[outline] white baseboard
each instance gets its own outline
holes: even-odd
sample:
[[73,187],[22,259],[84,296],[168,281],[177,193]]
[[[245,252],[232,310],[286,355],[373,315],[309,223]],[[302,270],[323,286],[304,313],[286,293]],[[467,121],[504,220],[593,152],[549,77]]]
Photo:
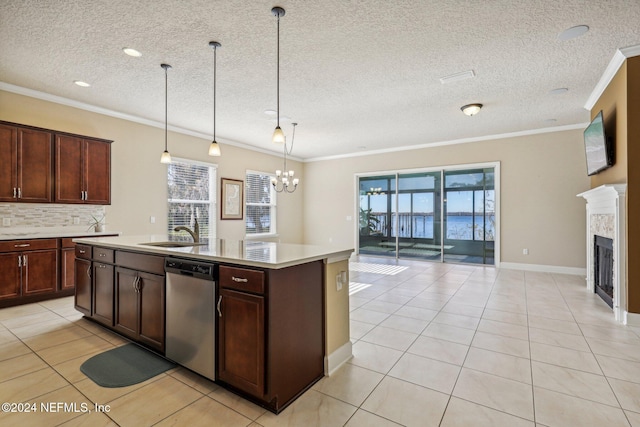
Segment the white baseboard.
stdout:
[[636,327],[640,327],[640,314],[627,312],[625,311],[626,322],[624,322],[626,325]]
[[330,376],[344,364],[348,361],[353,357],[352,350],[352,345],[351,341],[349,341],[343,345],[329,355],[325,356],[324,365],[325,376]]
[[575,275],[586,276],[586,268],[565,267],[561,266],[540,265],[534,264],[516,263],[502,262],[499,264],[499,268],[529,271],[538,272],[543,272],[563,274],[568,274]]

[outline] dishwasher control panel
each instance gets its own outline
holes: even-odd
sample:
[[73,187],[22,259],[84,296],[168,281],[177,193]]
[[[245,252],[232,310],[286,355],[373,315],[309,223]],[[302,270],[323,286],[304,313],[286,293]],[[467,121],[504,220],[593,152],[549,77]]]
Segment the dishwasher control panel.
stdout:
[[215,280],[217,265],[205,262],[194,260],[189,260],[167,257],[165,260],[165,272],[190,276],[204,279]]

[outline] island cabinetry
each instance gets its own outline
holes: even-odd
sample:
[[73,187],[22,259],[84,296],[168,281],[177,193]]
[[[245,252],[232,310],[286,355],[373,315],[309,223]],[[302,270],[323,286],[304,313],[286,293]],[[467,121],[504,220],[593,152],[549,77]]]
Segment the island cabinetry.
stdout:
[[85,137],[56,134],[55,139],[56,166],[55,171],[56,183],[55,202],[64,203],[110,204],[110,141],[91,139]]
[[114,260],[114,250],[98,247],[94,247],[92,253],[92,261],[91,265],[92,277],[92,301],[93,305],[92,316],[95,320],[110,327],[114,326],[114,276],[115,268],[113,264]]
[[47,293],[55,292],[57,288],[58,266],[58,239],[37,239],[35,240],[16,240],[0,242],[0,272],[2,279],[0,286],[0,300],[22,297],[36,296]]
[[323,261],[316,261],[279,269],[259,269],[220,265],[219,270],[218,354],[218,379],[233,390],[242,392],[256,402],[278,413],[324,375],[324,322]]
[[76,245],[75,250],[74,279],[75,277],[75,297],[74,304],[75,308],[86,316],[91,317],[92,313],[92,299],[91,261],[92,247],[84,245]]
[[114,326],[115,330],[160,352],[164,353],[165,336],[165,288],[164,261],[163,257],[123,251],[115,251],[115,305]]
[[218,307],[218,363],[219,369],[218,378],[232,386],[257,397],[262,397],[265,392],[265,299],[263,295],[264,283],[264,273],[260,271],[224,266],[220,266],[219,270],[220,280],[220,291]]
[[52,133],[44,130],[13,125],[6,122],[0,125],[0,172],[0,202],[19,202],[44,203],[52,201],[53,189],[52,180],[53,154]]

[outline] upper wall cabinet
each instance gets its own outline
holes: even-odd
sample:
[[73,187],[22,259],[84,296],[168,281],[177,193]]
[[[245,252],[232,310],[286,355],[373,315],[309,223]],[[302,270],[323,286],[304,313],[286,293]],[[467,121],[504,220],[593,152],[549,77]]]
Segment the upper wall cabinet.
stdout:
[[53,149],[52,134],[44,130],[15,126],[8,124],[0,124],[0,183],[0,202],[23,202],[40,203],[52,201],[53,189],[52,181]]
[[56,134],[55,139],[56,166],[55,171],[56,180],[55,202],[63,203],[110,204],[110,141],[91,139],[75,136]]

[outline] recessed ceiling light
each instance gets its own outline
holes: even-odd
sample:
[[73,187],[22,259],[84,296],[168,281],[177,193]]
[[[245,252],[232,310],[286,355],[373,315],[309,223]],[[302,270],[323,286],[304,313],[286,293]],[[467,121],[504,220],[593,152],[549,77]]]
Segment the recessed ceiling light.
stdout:
[[566,93],[568,90],[568,88],[558,88],[551,90],[549,93],[553,95],[558,95]]
[[142,56],[142,53],[132,48],[122,48],[123,52],[128,55],[134,57],[138,57]]
[[463,80],[475,77],[476,73],[472,70],[468,70],[468,71],[461,72],[442,77],[439,79],[441,83],[441,84],[445,84]]
[[73,82],[78,86],[83,87],[88,87],[92,86],[90,84],[83,81],[77,80]]
[[580,26],[575,26],[565,30],[558,35],[558,39],[561,41],[564,41],[579,37],[583,35],[589,31],[589,27],[585,25],[578,25]]
[[268,109],[264,111],[264,114],[270,116],[275,116],[277,113],[277,111],[269,109]]

